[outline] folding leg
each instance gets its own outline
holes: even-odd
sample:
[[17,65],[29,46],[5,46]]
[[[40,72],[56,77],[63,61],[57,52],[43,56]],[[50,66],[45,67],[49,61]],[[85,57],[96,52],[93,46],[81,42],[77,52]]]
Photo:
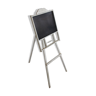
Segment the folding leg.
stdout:
[[66,73],[69,73],[69,68],[66,61],[65,62],[65,58],[63,54],[62,56],[60,56],[64,67],[66,71]]
[[62,61],[64,67],[66,71],[66,73],[69,73],[69,68],[65,59],[64,55],[62,53],[64,52],[62,50],[61,52],[61,47],[59,42],[60,41],[56,42],[56,46],[59,53],[60,54],[61,54],[63,55],[60,55],[60,57]]
[[46,69],[47,77],[48,83],[48,87],[51,88],[52,88],[52,84],[50,71],[50,67],[51,66],[47,65],[48,58],[47,49],[45,47],[44,52],[44,56]]
[[48,87],[51,88],[52,88],[52,83],[51,76],[50,72],[51,74],[50,67],[48,66],[46,66],[47,77],[48,79],[47,78],[48,82]]
[[35,36],[34,40],[31,52],[29,60],[29,64],[27,65],[32,65],[35,53],[36,49],[36,43],[35,45],[36,41],[36,37]]

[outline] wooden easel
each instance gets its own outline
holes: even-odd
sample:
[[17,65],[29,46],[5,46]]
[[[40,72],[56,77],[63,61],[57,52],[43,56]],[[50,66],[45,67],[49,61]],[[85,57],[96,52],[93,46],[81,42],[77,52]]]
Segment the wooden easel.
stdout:
[[[33,21],[32,16],[30,13],[30,17],[32,24],[33,27],[35,32],[35,36],[31,52],[29,60],[29,63],[27,64],[32,65],[36,49],[36,39],[37,41],[37,42],[40,52],[41,55],[42,53],[43,52],[45,64],[47,77],[48,82],[47,85],[48,89],[51,88],[52,88],[52,84],[50,71],[50,67],[54,64],[59,60],[60,57],[61,59],[61,60],[66,71],[66,73],[69,73],[69,68],[65,59],[64,53],[65,52],[61,51],[61,47],[60,43],[62,43],[62,40],[61,35],[62,37],[59,25],[58,28],[59,30],[58,31],[52,34],[49,35],[50,36],[47,36],[44,38],[40,40],[38,39],[38,35],[34,26],[34,22]],[[48,50],[52,49],[54,45],[55,44],[57,49],[59,53],[59,55],[58,55],[48,62]],[[43,8],[38,10],[36,14],[37,15],[43,13],[48,12],[48,7],[47,6]],[[47,41],[51,35],[52,35],[53,41],[54,42],[49,45],[47,44],[51,42],[52,41],[48,42]],[[55,13],[54,17],[57,21],[58,19],[59,18],[55,18],[55,15],[57,15],[56,12],[56,10],[54,6],[51,10],[55,12]],[[58,33],[57,34],[58,41],[57,39],[56,41],[56,38],[55,33]],[[40,43],[40,42],[42,42],[42,48]],[[56,21],[55,22],[57,25]]]

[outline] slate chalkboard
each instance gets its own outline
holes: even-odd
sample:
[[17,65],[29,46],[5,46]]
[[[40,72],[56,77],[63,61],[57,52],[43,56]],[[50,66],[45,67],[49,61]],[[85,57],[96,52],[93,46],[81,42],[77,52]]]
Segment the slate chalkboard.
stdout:
[[54,15],[53,11],[51,11],[49,12],[35,16],[34,15],[33,19],[37,33],[39,40],[57,31],[56,23],[55,22]]

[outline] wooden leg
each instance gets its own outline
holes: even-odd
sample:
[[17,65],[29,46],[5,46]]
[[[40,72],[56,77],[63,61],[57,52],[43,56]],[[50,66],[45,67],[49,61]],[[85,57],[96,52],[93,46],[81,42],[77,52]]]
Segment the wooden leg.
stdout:
[[36,49],[36,43],[35,45],[36,41],[36,37],[35,36],[34,40],[31,52],[29,60],[29,64],[27,65],[32,65],[35,53]]
[[51,77],[50,67],[46,66],[46,70],[48,82],[48,87],[51,88],[52,88],[52,84]]
[[44,57],[46,69],[47,77],[48,83],[48,87],[51,88],[52,88],[52,87],[51,74],[50,75],[51,71],[50,73],[50,67],[51,66],[47,65],[48,58],[47,49],[45,47],[44,52]]
[[62,61],[64,67],[66,71],[66,73],[69,73],[69,68],[65,59],[64,55],[61,55],[60,57]]
[[66,73],[69,73],[69,68],[65,59],[64,54],[63,56],[63,51],[61,51],[61,46],[59,42],[56,42],[56,46],[59,53],[60,54],[61,54],[60,58],[61,58],[63,65],[66,71]]

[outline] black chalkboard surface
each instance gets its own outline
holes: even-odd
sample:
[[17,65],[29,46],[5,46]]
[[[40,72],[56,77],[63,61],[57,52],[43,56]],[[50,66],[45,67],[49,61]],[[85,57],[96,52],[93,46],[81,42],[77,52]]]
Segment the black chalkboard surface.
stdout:
[[49,12],[35,16],[34,15],[33,19],[37,33],[39,40],[57,31],[56,23],[55,22],[54,15],[53,11],[51,11]]

